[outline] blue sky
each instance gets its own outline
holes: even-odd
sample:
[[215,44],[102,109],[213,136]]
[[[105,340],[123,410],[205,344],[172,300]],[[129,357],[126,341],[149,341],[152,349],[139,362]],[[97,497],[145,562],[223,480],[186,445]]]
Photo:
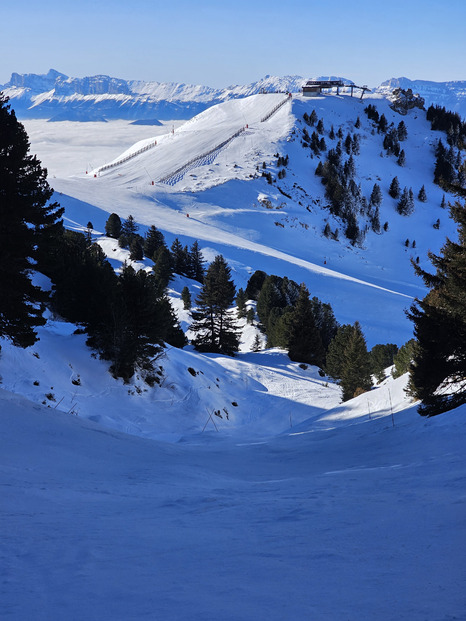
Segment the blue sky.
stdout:
[[98,74],[108,74],[119,78],[193,83],[218,87],[252,82],[266,75],[300,75],[307,77],[332,74],[373,86],[394,76],[439,81],[466,79],[466,4],[465,0],[434,1],[430,0],[354,0],[350,3],[346,0],[164,0],[16,0],[2,3],[0,10],[0,34],[3,52],[0,67],[0,84],[7,82],[12,72],[25,73],[45,73],[52,68],[74,77]]

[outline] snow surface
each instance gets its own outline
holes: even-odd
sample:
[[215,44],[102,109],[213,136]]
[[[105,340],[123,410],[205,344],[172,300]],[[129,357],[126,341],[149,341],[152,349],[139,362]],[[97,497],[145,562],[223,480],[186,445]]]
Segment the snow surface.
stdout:
[[[464,546],[466,542],[465,508],[465,408],[424,422],[411,407],[395,413],[395,427],[388,415],[369,420],[366,394],[351,403],[348,412],[327,413],[272,438],[228,437],[212,428],[174,444],[125,435],[76,416],[66,416],[1,389],[0,398],[2,441],[0,479],[2,486],[0,555],[2,559],[2,616],[17,620],[180,619],[207,620],[306,619],[358,621],[362,619],[421,621],[428,619],[464,619],[466,610]],[[399,408],[403,379],[391,385],[393,405]],[[387,386],[369,396],[373,403],[386,400]],[[252,413],[261,403],[251,390],[249,404]]]
[[[294,364],[281,349],[251,352],[258,328],[243,321],[240,353],[233,358],[168,348],[156,362],[160,384],[151,390],[137,374],[128,385],[109,376],[107,364],[96,358],[75,326],[49,314],[35,345],[23,351],[2,340],[0,359],[0,482],[3,491],[0,506],[1,616],[17,620],[89,619],[246,620],[268,619],[445,621],[466,618],[465,407],[432,419],[421,419],[405,391],[407,377],[387,378],[367,393],[341,405],[340,389],[313,366]],[[169,244],[178,235],[184,245],[198,239],[207,261],[221,251],[230,264],[237,286],[243,286],[256,268],[307,283],[312,294],[332,303],[339,322],[361,320],[370,344],[389,341],[401,345],[412,333],[403,311],[423,289],[413,276],[404,239],[415,238],[422,265],[428,248],[436,251],[454,228],[438,205],[443,194],[431,182],[433,134],[422,117],[405,116],[409,134],[406,169],[378,153],[381,149],[357,99],[330,97],[288,103],[265,123],[259,121],[280,95],[260,95],[238,104],[229,101],[174,129],[135,126],[119,122],[84,124],[25,122],[33,148],[50,172],[68,227],[84,231],[90,219],[94,236],[118,271],[129,254],[102,234],[108,214],[133,215],[143,231],[153,223],[163,231]],[[328,126],[342,124],[351,131],[357,115],[362,121],[358,174],[366,192],[380,179],[384,196],[382,221],[390,219],[390,230],[382,236],[369,235],[361,249],[321,237],[325,220],[337,225],[320,207],[324,191],[313,173],[317,161],[304,152],[295,133],[304,111],[315,107]],[[172,188],[150,181],[177,161],[177,167],[222,141],[239,123],[251,126],[222,150],[213,163],[192,170]],[[429,201],[407,219],[397,215],[385,191],[396,173],[402,185],[426,186]],[[292,200],[254,174],[264,160],[272,171],[275,152],[291,156],[287,176],[279,185]],[[194,300],[200,284],[176,275],[168,292],[183,329],[189,334],[191,312],[184,310],[179,292],[187,285]],[[156,137],[158,146],[99,176],[85,175],[88,160],[97,167],[120,158]],[[383,101],[374,100],[387,117],[399,120]],[[34,281],[47,289],[51,283],[36,273]],[[135,266],[150,270],[150,262],[142,261]],[[440,233],[431,226],[440,217]]]

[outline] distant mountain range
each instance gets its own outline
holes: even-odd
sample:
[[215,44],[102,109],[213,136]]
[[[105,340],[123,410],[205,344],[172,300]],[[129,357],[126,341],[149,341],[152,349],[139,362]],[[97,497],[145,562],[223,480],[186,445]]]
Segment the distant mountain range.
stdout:
[[[230,99],[248,96],[264,91],[299,92],[306,79],[301,76],[265,77],[251,84],[231,86],[223,89],[216,89],[199,85],[135,81],[128,81],[103,75],[80,78],[72,78],[52,69],[45,75],[13,73],[9,82],[0,86],[1,90],[9,97],[19,119],[41,118],[57,121],[69,120],[76,121],[100,121],[117,119],[136,120],[158,120],[188,119],[210,106]],[[395,87],[409,88],[423,97],[428,105],[432,103],[444,106],[450,110],[457,111],[462,117],[466,117],[466,81],[438,82],[392,78],[373,90],[377,95],[388,96]],[[350,85],[350,80],[339,78]]]

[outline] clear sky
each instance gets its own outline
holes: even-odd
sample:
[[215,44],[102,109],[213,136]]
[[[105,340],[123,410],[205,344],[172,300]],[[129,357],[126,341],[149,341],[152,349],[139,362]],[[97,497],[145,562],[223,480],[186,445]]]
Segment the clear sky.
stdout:
[[373,87],[392,77],[441,81],[466,79],[466,0],[383,0],[155,0],[2,0],[0,10],[0,35],[1,39],[0,84],[7,82],[12,72],[45,74],[51,67],[72,77],[105,74],[121,78],[165,82],[181,82],[219,87],[252,82],[266,75],[301,75],[305,77],[335,74]]

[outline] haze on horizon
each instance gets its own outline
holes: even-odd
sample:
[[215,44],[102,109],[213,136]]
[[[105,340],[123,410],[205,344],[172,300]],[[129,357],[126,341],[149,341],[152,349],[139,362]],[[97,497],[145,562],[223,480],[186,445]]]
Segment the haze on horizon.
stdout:
[[390,3],[374,3],[368,0],[343,1],[289,0],[286,5],[277,0],[227,1],[201,0],[197,3],[181,0],[168,3],[157,0],[102,0],[98,3],[88,0],[75,3],[68,0],[19,0],[1,7],[0,33],[6,54],[0,72],[0,85],[9,81],[12,72],[45,74],[52,67],[72,77],[105,74],[125,79],[164,82],[181,82],[219,87],[253,82],[266,75],[300,75],[307,77],[322,75],[339,75],[373,87],[392,77],[441,81],[466,79],[464,64],[466,45],[463,30],[466,17],[465,0],[451,0],[443,10],[439,10],[439,2],[432,0],[394,0]]

